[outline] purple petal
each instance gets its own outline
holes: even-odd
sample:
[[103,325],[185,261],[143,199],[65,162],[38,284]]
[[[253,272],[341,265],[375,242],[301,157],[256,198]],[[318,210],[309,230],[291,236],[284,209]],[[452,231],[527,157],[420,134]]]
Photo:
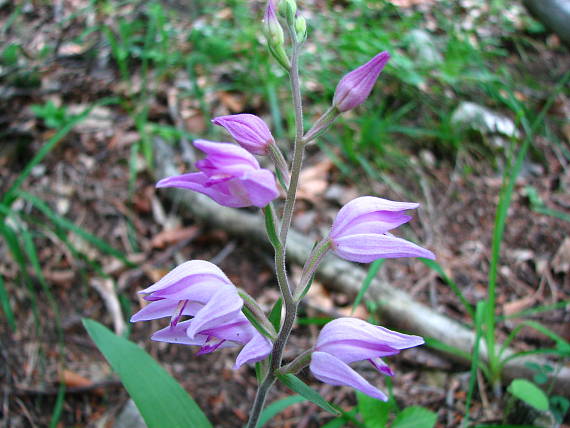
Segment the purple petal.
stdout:
[[365,64],[350,72],[341,79],[336,88],[333,100],[333,104],[342,112],[349,110],[363,103],[369,95],[379,75],[390,58],[389,52],[381,52]]
[[256,331],[251,340],[246,344],[238,355],[235,362],[234,369],[240,368],[243,364],[255,363],[264,359],[271,353],[272,347],[271,341]]
[[242,177],[242,184],[248,195],[248,199],[251,201],[251,205],[262,208],[268,205],[273,200],[279,196],[279,191],[276,184],[275,178],[272,172],[266,169],[262,169],[257,171],[252,171]]
[[332,250],[340,257],[347,260],[362,263],[369,263],[380,258],[415,257],[421,257],[435,260],[435,256],[432,252],[406,240],[386,234],[358,234],[354,235],[345,236],[332,240]]
[[208,336],[202,335],[198,335],[192,338],[188,337],[186,332],[192,320],[179,323],[173,327],[169,326],[154,333],[151,337],[152,340],[177,344],[192,345],[203,346],[206,342]]
[[[225,172],[232,175],[234,171],[240,171],[260,168],[258,161],[253,155],[243,148],[237,145],[230,143],[213,142],[205,140],[195,140],[193,143],[196,147],[207,154],[206,160],[208,159],[207,169],[211,168]],[[204,169],[200,168],[205,173]]]
[[[160,301],[155,301],[148,304],[131,317],[130,322],[146,321],[149,320],[172,316],[178,305],[178,301],[174,300],[158,300]],[[193,316],[202,306],[201,304],[189,302],[184,308],[182,315],[188,315]]]
[[201,331],[201,334],[218,337],[218,338],[234,342],[243,345],[252,339],[256,331],[243,313],[239,313],[235,317],[231,319],[231,323],[218,325]]
[[241,309],[243,305],[243,301],[239,296],[235,287],[231,286],[225,286],[214,294],[206,304],[195,316],[192,320],[192,322],[187,331],[188,336],[192,337],[206,330],[240,321]]
[[336,357],[325,352],[313,352],[310,366],[310,370],[317,379],[325,383],[337,386],[348,386],[358,390],[367,395],[386,402],[389,398],[381,391],[373,386],[365,379],[345,363]]
[[394,372],[392,370],[383,360],[379,358],[374,358],[376,359],[371,359],[369,360],[372,365],[379,371],[384,374],[390,376],[394,376]]
[[[333,223],[331,235],[340,233],[348,225],[356,219],[364,215],[375,212],[400,212],[416,208],[420,205],[418,203],[404,202],[398,202],[376,197],[368,196],[364,196],[352,200],[342,207]],[[391,229],[398,226],[398,220],[390,217],[386,217],[385,221],[390,224],[396,224]]]
[[420,345],[424,343],[423,337],[403,334],[378,326],[366,322],[357,318],[343,317],[332,321],[325,325],[319,335],[315,350],[330,353],[346,363],[372,359],[397,354],[400,350]]
[[202,260],[192,260],[181,264],[169,272],[153,285],[139,292],[139,294],[149,294],[158,291],[163,291],[167,290],[171,287],[181,287],[180,282],[184,280],[183,287],[189,287],[196,283],[207,281],[212,282],[219,282],[232,285],[231,281],[227,277],[222,270],[212,263]]
[[275,141],[267,126],[263,120],[256,116],[251,114],[237,114],[217,117],[211,121],[215,124],[223,127],[228,131],[238,144],[251,153],[259,155],[266,155],[268,150],[268,145]]
[[334,239],[343,235],[352,235],[368,233],[379,234],[383,234],[409,221],[413,218],[400,212],[380,211],[376,211],[374,212],[365,213],[352,219],[341,228],[333,226],[330,236]]

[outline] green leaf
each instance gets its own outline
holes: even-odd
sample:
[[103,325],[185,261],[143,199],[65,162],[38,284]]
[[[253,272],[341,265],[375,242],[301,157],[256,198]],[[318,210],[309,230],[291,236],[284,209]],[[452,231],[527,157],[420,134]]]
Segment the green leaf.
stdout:
[[280,330],[283,301],[281,297],[279,297],[275,303],[269,314],[268,318],[271,323],[277,332]]
[[149,428],[184,428],[188,427],[203,428],[211,428],[212,426],[204,414],[195,402],[175,380],[146,352],[135,344],[114,334],[98,322],[83,318],[83,324],[92,339],[112,367],[119,375],[123,384],[140,411]]
[[307,385],[301,380],[293,374],[286,374],[282,375],[280,374],[276,377],[286,386],[295,392],[301,395],[307,399],[320,407],[325,410],[337,416],[341,413],[336,409],[329,403],[316,391],[311,388]]
[[508,388],[508,390],[511,394],[522,401],[540,411],[547,411],[549,407],[548,398],[544,392],[533,383],[525,379],[514,379]]
[[276,401],[272,403],[264,409],[260,416],[257,427],[262,427],[268,422],[276,415],[284,410],[288,407],[294,404],[305,401],[307,400],[304,397],[299,395],[293,395]]
[[356,391],[358,406],[358,410],[364,421],[367,427],[376,428],[384,428],[386,425],[390,414],[394,407],[392,401],[384,402],[373,398],[358,391]]
[[417,406],[413,406],[405,409],[397,416],[391,426],[391,428],[432,428],[435,424],[437,420],[437,414],[425,408]]
[[380,268],[384,264],[385,259],[378,259],[371,264],[369,268],[368,272],[356,297],[353,305],[352,314],[357,308],[373,280],[376,276]]

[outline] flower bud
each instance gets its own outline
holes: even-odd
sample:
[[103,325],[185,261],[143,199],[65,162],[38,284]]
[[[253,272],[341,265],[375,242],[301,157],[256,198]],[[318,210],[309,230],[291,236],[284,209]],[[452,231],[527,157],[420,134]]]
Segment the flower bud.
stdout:
[[231,135],[235,139],[237,143],[251,153],[258,155],[267,155],[269,150],[268,146],[275,141],[269,129],[262,119],[252,114],[238,114],[234,115],[230,115],[217,117],[212,120],[212,123],[224,127]]
[[280,15],[286,19],[289,24],[294,23],[297,7],[295,0],[280,0],[278,7],[278,11]]
[[284,33],[276,15],[272,0],[269,0],[264,17],[264,32],[267,39],[268,48],[272,55],[282,67],[289,71],[290,67],[290,62],[284,47]]
[[302,16],[300,16],[296,18],[295,22],[295,26],[296,38],[298,43],[301,43],[305,41],[307,36],[307,26],[305,18]]
[[264,29],[267,40],[269,45],[274,48],[275,47],[284,44],[284,33],[276,15],[272,0],[268,0],[266,11],[264,17]]
[[379,75],[390,58],[389,52],[381,52],[365,64],[350,72],[341,79],[336,88],[333,100],[333,104],[340,112],[344,112],[354,108],[363,103],[369,95]]

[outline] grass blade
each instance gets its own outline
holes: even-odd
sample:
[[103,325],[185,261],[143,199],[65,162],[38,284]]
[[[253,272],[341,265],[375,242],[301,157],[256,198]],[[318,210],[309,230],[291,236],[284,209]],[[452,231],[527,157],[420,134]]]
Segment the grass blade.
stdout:
[[425,265],[436,272],[452,290],[460,300],[473,320],[475,317],[475,312],[474,308],[467,300],[461,291],[456,283],[450,278],[447,275],[441,266],[436,261],[423,258],[418,259]]
[[0,306],[1,304],[6,319],[8,324],[12,331],[16,331],[16,324],[15,317],[10,304],[9,295],[6,289],[4,284],[4,280],[3,276],[0,276]]
[[101,239],[93,235],[66,218],[60,216],[49,207],[43,200],[32,194],[26,192],[22,192],[20,194],[23,198],[31,203],[49,219],[58,226],[75,233],[83,239],[96,247],[104,253],[111,255],[122,261],[126,265],[130,267],[136,267],[133,263],[128,260],[122,252],[114,248]]

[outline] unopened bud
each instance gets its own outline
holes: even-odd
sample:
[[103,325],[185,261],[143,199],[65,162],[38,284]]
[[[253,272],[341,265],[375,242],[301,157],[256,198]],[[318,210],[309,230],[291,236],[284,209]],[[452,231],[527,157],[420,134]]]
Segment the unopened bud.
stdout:
[[286,19],[288,24],[291,25],[295,22],[295,18],[297,7],[295,0],[280,0],[278,7],[278,11],[280,15]]
[[390,58],[389,52],[381,52],[365,64],[350,72],[341,79],[336,88],[333,100],[333,104],[341,113],[354,108],[364,102],[369,95],[379,75]]
[[297,41],[299,43],[301,43],[305,41],[307,36],[307,26],[305,18],[302,16],[300,16],[296,18],[295,23],[295,29]]
[[284,33],[276,15],[272,0],[268,0],[267,6],[264,17],[264,31],[267,38],[268,44],[273,48],[280,45],[284,45]]

